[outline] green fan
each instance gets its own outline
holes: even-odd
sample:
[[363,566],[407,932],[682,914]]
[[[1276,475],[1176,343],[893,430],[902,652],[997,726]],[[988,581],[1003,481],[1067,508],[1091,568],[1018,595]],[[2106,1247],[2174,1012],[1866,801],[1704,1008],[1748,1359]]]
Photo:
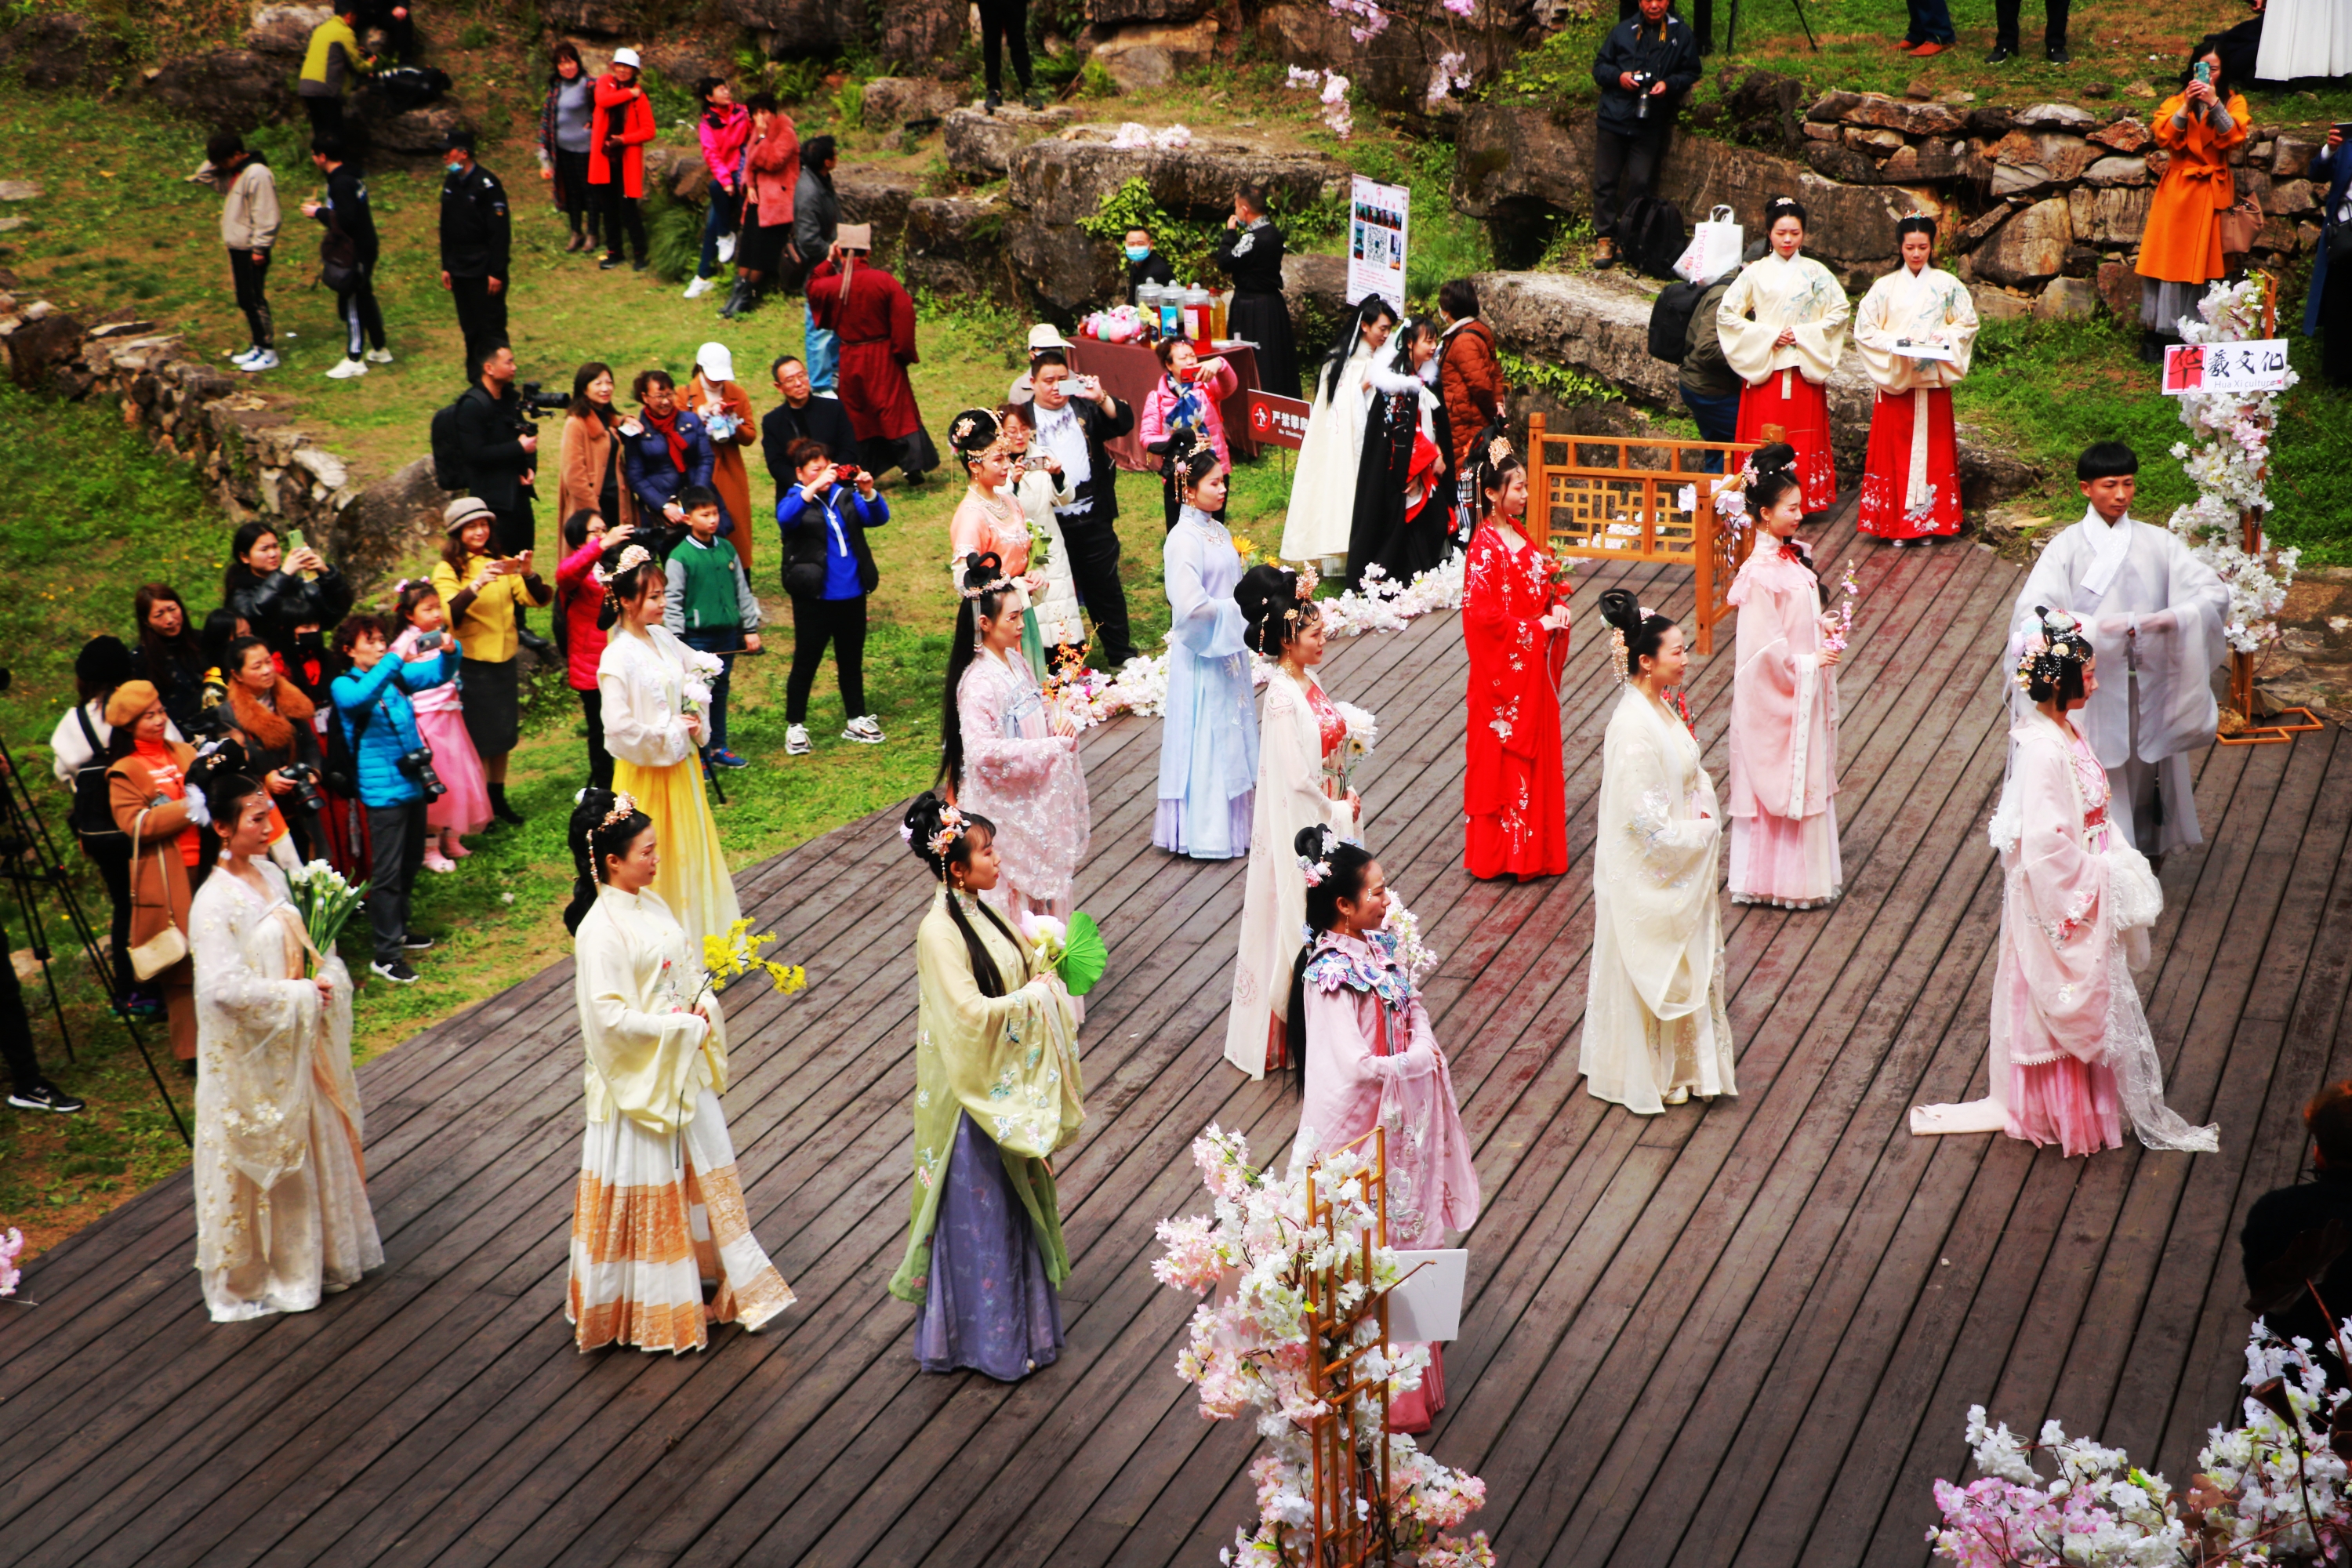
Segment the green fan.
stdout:
[[1071,995],[1085,995],[1098,981],[1108,966],[1108,948],[1093,918],[1081,910],[1070,916],[1066,928],[1066,951],[1055,968]]

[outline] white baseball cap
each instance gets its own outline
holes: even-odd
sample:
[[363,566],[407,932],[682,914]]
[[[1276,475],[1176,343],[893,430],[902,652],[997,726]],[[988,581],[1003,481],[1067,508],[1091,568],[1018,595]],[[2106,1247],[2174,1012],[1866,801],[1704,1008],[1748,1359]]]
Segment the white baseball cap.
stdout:
[[1049,349],[1068,351],[1072,346],[1062,335],[1054,324],[1047,322],[1034,325],[1027,334],[1027,347],[1032,353]]
[[702,373],[706,382],[713,384],[734,381],[734,369],[730,351],[723,345],[715,342],[704,342],[696,352],[695,363]]
[[623,65],[642,69],[642,62],[637,51],[631,47],[625,47],[615,50],[612,58],[612,63],[616,66]]

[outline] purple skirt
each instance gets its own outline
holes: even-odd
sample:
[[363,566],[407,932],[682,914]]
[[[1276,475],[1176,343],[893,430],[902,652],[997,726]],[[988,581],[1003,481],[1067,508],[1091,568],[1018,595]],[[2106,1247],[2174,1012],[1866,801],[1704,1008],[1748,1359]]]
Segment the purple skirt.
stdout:
[[1003,1165],[998,1146],[962,1114],[959,1118],[932,1234],[927,1292],[916,1325],[914,1352],[925,1372],[945,1373],[968,1368],[1009,1383],[1055,1361],[1065,1341],[1058,1301],[1026,1210]]

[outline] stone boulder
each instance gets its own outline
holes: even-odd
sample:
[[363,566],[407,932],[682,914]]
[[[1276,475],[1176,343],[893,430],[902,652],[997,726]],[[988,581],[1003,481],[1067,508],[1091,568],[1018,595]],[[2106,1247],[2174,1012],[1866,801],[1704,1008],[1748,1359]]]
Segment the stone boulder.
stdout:
[[[1254,37],[1259,50],[1283,65],[1337,71],[1349,78],[1356,91],[1376,106],[1420,117],[1430,113],[1425,99],[1433,70],[1445,52],[1457,47],[1445,28],[1392,25],[1361,43],[1350,36],[1349,16],[1335,14],[1326,5],[1300,0],[1278,0],[1255,12]],[[1483,30],[1473,26],[1460,37],[1458,46],[1465,56],[1465,67],[1475,80],[1487,80],[1519,56],[1515,33],[1491,44]],[[1433,18],[1444,15],[1432,6]]]
[[878,265],[895,268],[900,256],[911,203],[921,194],[918,178],[894,169],[863,163],[836,165],[834,178],[843,222],[870,224],[874,230],[874,258]]
[[2087,133],[2086,141],[2118,153],[2136,154],[2144,153],[2155,144],[2153,134],[2144,123],[2135,118],[2124,117]]
[[1858,100],[1835,118],[1848,126],[1884,129],[1909,138],[1951,138],[1964,133],[1969,118],[1955,108],[1937,102],[1923,102],[1893,98],[1878,92],[1855,95]]
[[866,41],[870,16],[865,0],[720,0],[720,13],[759,35],[771,58],[792,54],[828,54]]
[[969,24],[966,0],[894,0],[883,9],[878,49],[882,58],[912,69],[939,69],[951,63],[966,40]]
[[1087,21],[1104,28],[1140,23],[1185,23],[1208,16],[1217,8],[1215,0],[1087,0],[1085,10]]
[[2053,197],[2034,204],[2015,214],[1970,256],[1978,276],[2012,286],[2033,284],[2062,273],[2074,237],[2067,197]]
[[[443,510],[448,497],[435,482],[430,457],[415,459],[390,476],[362,488],[337,513],[321,546],[357,589],[362,592],[438,542]],[[306,447],[295,453],[295,462],[312,471],[305,458],[327,458],[331,455]]]
[[1996,198],[2015,195],[2030,195],[2074,184],[2098,160],[2100,151],[2080,136],[2063,132],[2019,129],[1984,149],[1983,154],[1993,165],[1990,192]]
[[1181,71],[1203,68],[1213,58],[1219,30],[1217,18],[1206,16],[1188,22],[1140,22],[1119,26],[1096,44],[1092,55],[1124,92],[1139,92],[1174,88]]
[[121,41],[77,15],[37,12],[0,35],[0,73],[20,79],[26,86],[41,89],[82,88],[102,91],[128,68],[129,51]]
[[1728,87],[1717,104],[1716,124],[1708,128],[1743,143],[1771,148],[1794,156],[1801,148],[1805,97],[1802,82],[1777,72],[1748,71],[1737,85]]
[[638,12],[624,0],[541,0],[541,12],[551,27],[559,32],[584,34],[598,37],[617,38],[632,33],[638,27]]
[[1970,287],[1971,300],[1981,321],[2027,319],[2032,315],[2033,300],[1984,284],[1975,284]]
[[1011,209],[998,198],[918,197],[908,203],[900,270],[903,282],[911,288],[919,286],[947,296],[982,296],[1010,304],[1018,300],[1007,261],[1006,233]]
[[2032,314],[2037,320],[2086,319],[2095,314],[2101,297],[2097,282],[2089,279],[2062,277],[2050,279],[2034,300]]
[[1123,263],[1114,244],[1090,238],[1072,224],[1042,220],[1016,205],[1007,226],[1006,256],[1016,276],[1025,284],[1032,301],[1045,317],[1067,327],[1080,315],[1122,294],[1125,276]]
[[2154,182],[2144,158],[2137,156],[2111,155],[2097,159],[2083,174],[2084,184],[2095,187],[2153,185]]
[[1348,262],[1345,257],[1288,252],[1283,260],[1283,286],[1303,381],[1307,365],[1328,348],[1348,315]]
[[386,101],[363,92],[354,97],[352,122],[363,138],[371,154],[404,159],[437,158],[445,148],[446,137],[455,131],[475,129],[457,102],[447,99],[404,110],[396,110]]
[[912,122],[941,120],[961,103],[961,93],[950,84],[927,79],[884,77],[867,80],[862,90],[862,121],[866,129],[879,131],[894,130]]
[[2078,187],[2066,195],[2072,240],[2096,247],[2137,247],[2142,238],[2154,195],[2151,189],[2124,187],[2094,189]]
[[2105,116],[2074,104],[2052,102],[2033,105],[2011,110],[2011,121],[2014,128],[2031,131],[2058,131],[2083,136],[2102,126]]
[[974,107],[950,108],[943,119],[943,137],[948,165],[960,178],[976,184],[1007,177],[1013,154],[1027,144],[1060,132],[1076,122],[1075,111],[1058,105],[1038,113],[1008,104],[992,115]]
[[1302,206],[1329,190],[1346,193],[1351,175],[1346,164],[1320,153],[1274,152],[1249,143],[1205,137],[1175,150],[1112,146],[1116,127],[1082,124],[1057,137],[1036,142],[1022,149],[1011,161],[1009,195],[1013,204],[1039,223],[1071,225],[1095,213],[1102,198],[1131,178],[1144,179],[1159,206],[1177,216],[1202,218],[1229,214],[1234,192],[1246,183],[1263,184],[1276,203]]
[[20,389],[37,391],[47,382],[52,373],[79,356],[83,326],[72,314],[55,311],[36,316],[27,311],[24,320],[4,339],[10,377]]
[[257,7],[242,40],[244,47],[256,53],[292,58],[299,68],[312,31],[331,18],[333,13],[325,5],[272,5]]
[[243,132],[272,121],[295,119],[299,113],[294,85],[298,68],[280,57],[242,49],[226,49],[175,58],[145,73],[145,88],[157,100],[173,110],[206,126],[226,126]]
[[1594,135],[1589,115],[1564,121],[1540,108],[1482,103],[1470,109],[1457,130],[1452,201],[1458,212],[1488,222],[1543,216],[1553,211],[1570,211],[1588,204]]

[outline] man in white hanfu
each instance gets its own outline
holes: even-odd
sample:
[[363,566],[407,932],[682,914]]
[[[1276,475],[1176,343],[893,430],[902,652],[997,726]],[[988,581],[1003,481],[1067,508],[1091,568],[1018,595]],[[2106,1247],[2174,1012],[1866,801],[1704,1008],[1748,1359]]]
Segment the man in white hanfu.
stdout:
[[[2013,665],[2039,620],[2035,606],[2072,612],[2087,623],[2103,679],[2076,721],[2109,776],[2111,819],[2150,860],[2203,841],[2193,798],[2189,755],[2212,742],[2220,716],[2210,678],[2229,652],[2223,631],[2231,597],[2225,584],[2175,533],[2128,516],[2136,487],[2137,455],[2120,442],[2088,447],[2078,461],[2078,479],[2089,504],[2084,518],[2059,535],[2042,552],[2013,607],[2008,656]],[[2021,692],[2012,692],[2012,704],[2031,709]]]

